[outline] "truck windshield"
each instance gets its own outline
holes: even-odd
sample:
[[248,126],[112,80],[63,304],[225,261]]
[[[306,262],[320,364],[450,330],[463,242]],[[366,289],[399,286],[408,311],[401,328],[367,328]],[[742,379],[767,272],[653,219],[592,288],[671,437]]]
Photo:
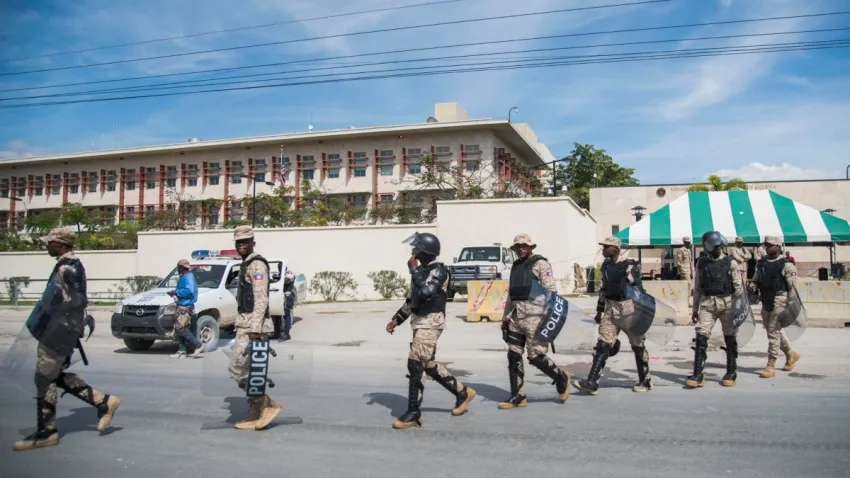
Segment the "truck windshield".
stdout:
[[500,247],[472,247],[462,249],[458,262],[471,261],[481,261],[500,262]]
[[[210,265],[198,264],[196,265],[191,265],[193,274],[195,275],[196,281],[199,288],[217,288],[221,282],[226,266],[222,265]],[[179,279],[179,274],[176,267],[158,285],[159,288],[175,288]]]

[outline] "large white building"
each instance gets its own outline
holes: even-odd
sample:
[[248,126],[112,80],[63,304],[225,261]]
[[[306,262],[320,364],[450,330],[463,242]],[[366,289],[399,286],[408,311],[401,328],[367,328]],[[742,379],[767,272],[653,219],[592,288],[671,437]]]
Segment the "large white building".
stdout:
[[458,167],[466,177],[487,181],[498,190],[510,188],[530,193],[530,173],[519,165],[535,167],[555,159],[547,147],[539,142],[528,124],[490,119],[469,119],[466,111],[456,103],[435,104],[435,114],[424,122],[415,124],[319,131],[219,140],[191,139],[185,143],[0,160],[0,198],[0,227],[22,227],[26,217],[61,208],[64,203],[80,203],[85,209],[105,211],[117,221],[137,221],[156,211],[173,210],[178,202],[191,205],[188,211],[181,211],[189,227],[214,227],[228,220],[244,218],[250,212],[241,207],[241,199],[252,192],[256,180],[256,193],[270,193],[273,188],[267,182],[294,187],[293,208],[302,205],[302,180],[309,180],[312,186],[329,194],[345,196],[352,206],[367,210],[404,196],[408,204],[427,206],[426,202],[439,196],[438,192],[414,183],[421,171],[420,159],[429,154],[443,165]]

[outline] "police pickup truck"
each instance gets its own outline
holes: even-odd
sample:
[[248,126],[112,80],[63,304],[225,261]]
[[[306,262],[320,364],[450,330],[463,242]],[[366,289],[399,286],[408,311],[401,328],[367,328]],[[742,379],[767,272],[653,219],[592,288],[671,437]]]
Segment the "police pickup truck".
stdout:
[[513,263],[517,258],[516,254],[510,249],[497,243],[489,246],[469,246],[462,249],[459,256],[453,258],[453,265],[449,266],[449,281],[447,293],[449,300],[453,299],[455,294],[467,294],[467,282],[474,280],[479,281],[508,280]]
[[[199,250],[192,253],[190,265],[198,286],[198,295],[192,329],[206,349],[210,343],[216,343],[222,330],[232,329],[238,316],[236,297],[239,270],[242,262],[236,250],[213,251],[209,250]],[[128,297],[118,302],[111,319],[112,336],[123,340],[129,349],[135,351],[146,351],[158,340],[168,340],[168,333],[173,330],[173,323],[177,308],[175,300],[167,293],[176,287],[179,277],[176,266],[154,289]],[[285,298],[283,281],[287,263],[285,259],[267,258],[270,269],[270,287],[269,296],[270,316],[283,316]],[[295,280],[295,305],[306,297],[306,281],[303,275],[298,275]]]

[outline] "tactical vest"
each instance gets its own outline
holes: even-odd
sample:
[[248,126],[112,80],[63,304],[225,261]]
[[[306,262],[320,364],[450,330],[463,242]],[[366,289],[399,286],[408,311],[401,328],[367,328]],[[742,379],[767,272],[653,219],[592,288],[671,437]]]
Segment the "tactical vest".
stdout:
[[601,268],[603,284],[601,290],[607,300],[622,301],[626,299],[626,289],[628,282],[628,265],[634,265],[632,261],[627,260],[614,263],[610,262],[610,260],[606,260],[603,264]]
[[512,267],[509,284],[509,296],[512,301],[524,301],[529,299],[532,283],[536,278],[533,272],[533,268],[536,263],[541,260],[548,260],[544,257],[539,255],[534,255],[525,260],[520,259],[514,262]]
[[68,312],[81,312],[88,306],[87,293],[87,281],[85,269],[79,258],[65,258],[58,261],[50,275],[47,282],[49,284],[54,278],[61,266],[71,266],[78,273],[71,277],[63,277],[62,279],[68,288],[69,295],[72,294],[79,295],[78,299],[79,305],[78,310]]
[[783,274],[783,270],[787,260],[785,257],[775,261],[768,261],[765,256],[757,262],[757,270],[759,275],[760,281],[759,287],[762,298],[762,307],[769,312],[774,309],[775,302],[774,300],[778,292],[787,292],[788,288]]
[[732,279],[730,273],[732,257],[728,255],[722,259],[714,261],[706,257],[700,259],[698,263],[698,270],[702,295],[711,296],[727,297],[732,294]]
[[[250,313],[254,311],[255,300],[252,282],[248,281],[247,272],[251,263],[257,260],[263,261],[268,270],[268,261],[260,255],[257,255],[247,261],[243,261],[240,269],[240,273],[237,291],[237,304],[239,313]],[[270,276],[264,278],[266,284],[267,294],[270,288]],[[264,313],[265,317],[269,317],[270,313],[268,304]]]
[[435,285],[437,289],[436,297],[426,300],[420,297],[415,285],[411,282],[411,296],[410,307],[412,312],[423,316],[432,313],[445,313],[447,298],[447,292],[442,288],[448,279],[448,275],[444,263],[432,263],[425,266],[428,272],[428,276],[426,282],[430,279],[431,272],[439,268],[438,276],[443,278],[439,283]]

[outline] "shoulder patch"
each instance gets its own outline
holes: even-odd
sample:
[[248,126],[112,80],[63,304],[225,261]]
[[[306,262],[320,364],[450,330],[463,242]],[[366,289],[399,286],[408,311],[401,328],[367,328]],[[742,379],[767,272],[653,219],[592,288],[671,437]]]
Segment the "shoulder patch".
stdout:
[[551,270],[547,270],[545,274],[547,277],[551,277],[552,276],[552,272]]
[[253,279],[259,281],[263,281],[265,278],[265,274],[254,274],[253,277]]
[[797,272],[795,271],[791,271],[790,274],[792,276],[796,276],[797,274]]

